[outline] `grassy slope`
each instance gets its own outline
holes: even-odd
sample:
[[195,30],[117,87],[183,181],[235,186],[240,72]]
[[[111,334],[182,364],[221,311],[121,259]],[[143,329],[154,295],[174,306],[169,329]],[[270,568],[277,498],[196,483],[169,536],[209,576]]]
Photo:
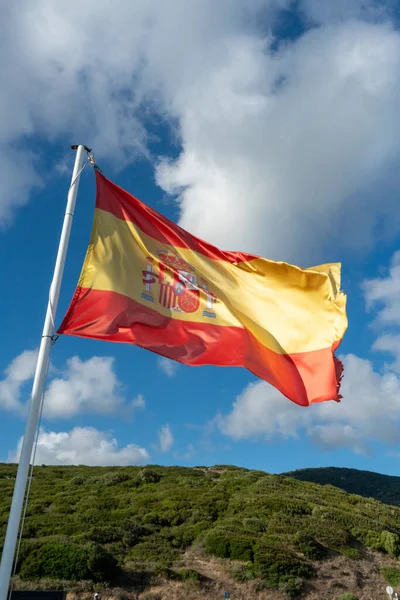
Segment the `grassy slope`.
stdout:
[[400,506],[400,477],[383,475],[376,473],[351,469],[331,467],[326,468],[304,469],[284,474],[302,481],[307,481],[325,485],[328,484],[338,487],[350,493],[373,498],[385,503]]
[[[295,596],[302,591],[309,598],[338,598],[343,591],[356,591],[359,598],[370,598],[373,589],[379,590],[385,584],[380,574],[381,565],[395,565],[400,551],[400,508],[384,505],[373,499],[350,494],[328,485],[323,486],[286,477],[231,467],[197,468],[161,467],[133,468],[41,467],[35,469],[25,527],[20,567],[22,577],[31,581],[39,577],[72,579],[71,572],[81,572],[79,579],[93,577],[98,580],[114,578],[113,585],[131,593],[142,592],[142,598],[212,597],[228,586],[235,591],[235,598]],[[0,546],[3,541],[16,470],[13,465],[0,465]],[[92,584],[80,582],[72,585],[82,590],[92,590]],[[112,568],[112,556],[118,561],[120,569],[116,574]],[[41,586],[51,585],[43,579]]]

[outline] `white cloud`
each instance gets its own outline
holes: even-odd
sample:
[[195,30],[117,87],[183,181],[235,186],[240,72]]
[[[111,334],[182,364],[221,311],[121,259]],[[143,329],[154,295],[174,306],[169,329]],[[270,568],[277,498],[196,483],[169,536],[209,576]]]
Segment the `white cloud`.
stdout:
[[160,357],[157,360],[157,365],[160,370],[164,372],[164,374],[171,378],[175,376],[178,370],[179,366],[176,362],[166,358]]
[[[115,358],[94,356],[87,360],[82,360],[77,355],[67,360],[65,368],[61,369],[51,368],[49,372],[49,381],[45,394],[43,414],[46,419],[56,419],[71,418],[79,414],[88,413],[93,413],[106,415],[124,411],[127,416],[145,407],[145,400],[141,394],[137,395],[130,404],[126,404],[121,392],[121,384],[114,370]],[[0,409],[23,412],[26,407],[22,393],[22,386],[33,378],[36,362],[37,350],[25,351],[15,358],[6,369],[4,379],[0,381]]]
[[167,423],[159,432],[159,444],[161,452],[168,452],[172,447],[174,443],[174,437],[171,430],[169,425]]
[[[117,440],[108,434],[91,427],[77,427],[68,432],[56,432],[41,430],[39,436],[35,460],[35,464],[64,465],[115,466],[121,466],[143,464],[148,462],[150,457],[146,449],[132,444],[119,449]],[[18,444],[17,450],[9,453],[8,462],[18,462],[22,445],[22,437]]]
[[392,257],[387,275],[365,281],[362,286],[365,296],[367,307],[371,312],[374,308],[376,312],[373,324],[374,328],[380,332],[372,347],[373,350],[387,353],[393,358],[392,362],[386,368],[400,373],[400,251],[397,251]]
[[254,36],[238,36],[234,44],[227,44],[223,60],[215,61],[213,69],[202,74],[175,99],[175,111],[179,114],[183,148],[176,161],[162,161],[158,169],[158,181],[167,191],[178,193],[182,210],[181,225],[201,236],[227,248],[248,250],[287,260],[312,262],[322,246],[332,257],[332,243],[341,231],[340,244],[355,247],[372,243],[376,217],[380,214],[388,232],[399,227],[399,218],[392,219],[397,195],[388,193],[382,201],[382,181],[389,181],[391,176],[387,166],[393,158],[396,162],[400,146],[397,113],[400,96],[400,83],[397,75],[400,65],[400,35],[389,26],[355,22],[349,22],[311,30],[295,42],[273,52],[266,41]]
[[385,333],[387,334],[380,335],[375,341],[372,347],[372,350],[384,352],[390,355],[393,359],[390,364],[384,365],[386,369],[394,371],[400,374],[400,335],[395,333]]
[[[4,135],[0,144],[0,232],[12,222],[15,209],[21,207],[27,203],[31,190],[42,185],[42,179],[35,169],[35,162],[34,158],[28,151],[16,149],[6,145]],[[5,92],[3,86],[0,91],[0,114],[4,119],[8,119],[1,109],[1,97]],[[2,119],[2,123],[6,122]]]
[[16,357],[10,364],[5,371],[5,375],[4,379],[0,381],[0,408],[7,410],[12,410],[17,411],[21,409],[21,389],[24,384],[33,378],[36,366],[37,356],[37,350],[26,350]]
[[123,405],[123,399],[120,394],[120,384],[113,368],[115,358],[95,356],[85,361],[76,356],[67,360],[67,366],[62,376],[53,379],[48,386],[45,396],[44,405],[44,416],[51,419],[60,418],[70,418],[80,413],[89,413],[111,414]]
[[144,398],[142,394],[140,394],[132,400],[132,408],[135,410],[145,409],[146,405]]
[[84,3],[74,0],[57,5],[50,0],[23,0],[17,6],[11,3],[4,11],[0,27],[0,50],[2,58],[2,84],[0,92],[0,116],[2,124],[2,141],[0,145],[1,187],[0,221],[10,217],[12,207],[26,202],[29,190],[36,181],[34,158],[24,150],[35,133],[51,142],[68,141],[84,143],[94,148],[98,157],[113,158],[118,166],[138,155],[147,156],[148,135],[144,124],[154,112],[163,119],[169,108],[169,96],[161,102],[167,89],[175,95],[200,73],[212,68],[212,61],[223,52],[224,40],[236,35],[243,25],[244,12],[252,20],[262,7],[288,4],[289,0],[254,0],[249,10],[246,0],[220,0],[217,10],[213,0],[175,0],[171,2],[139,0],[88,0]]
[[400,440],[400,379],[395,373],[389,372],[379,373],[375,371],[371,362],[353,355],[344,356],[345,375],[342,385],[342,393],[344,397],[341,403],[330,402],[312,405],[306,408],[297,406],[286,399],[275,389],[264,382],[259,382],[249,385],[236,400],[229,414],[217,417],[220,432],[234,439],[277,439],[297,438],[304,433],[314,442],[325,449],[347,447],[358,453],[370,451],[371,443],[377,441],[387,444],[398,444]]
[[[161,160],[156,177],[165,190],[179,193],[182,225],[223,246],[262,253],[275,258],[307,262],[323,243],[332,256],[332,242],[337,243],[337,231],[342,230],[341,244],[352,243],[357,248],[372,242],[378,217],[389,235],[400,230],[400,217],[392,216],[397,196],[392,189],[382,195],[382,187],[397,183],[400,123],[397,117],[399,98],[400,34],[384,23],[365,23],[347,19],[371,19],[370,4],[356,0],[335,2],[303,0],[302,7],[310,18],[324,24],[278,50],[270,46],[276,9],[292,6],[290,0],[221,0],[163,1],[93,0],[55,3],[50,0],[28,0],[9,4],[1,24],[2,86],[0,92],[0,116],[4,124],[0,154],[0,178],[3,183],[0,220],[16,202],[24,202],[33,183],[35,158],[14,149],[37,132],[50,142],[68,138],[92,145],[98,157],[115,157],[118,165],[138,154],[148,154],[148,135],[144,126],[151,118],[166,120],[181,148],[177,161]],[[10,146],[23,162],[15,191],[9,181],[9,166],[5,162]]]
[[379,307],[377,318],[380,325],[396,325],[400,324],[400,250],[393,255],[388,275],[383,277],[367,280],[363,285],[364,292],[368,308],[371,309],[377,306]]

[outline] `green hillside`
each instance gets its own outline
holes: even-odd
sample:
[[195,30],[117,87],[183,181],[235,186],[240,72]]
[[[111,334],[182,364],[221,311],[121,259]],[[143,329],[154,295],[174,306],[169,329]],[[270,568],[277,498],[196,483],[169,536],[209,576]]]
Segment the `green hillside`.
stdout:
[[[286,477],[232,467],[190,468],[152,466],[144,468],[35,467],[18,569],[17,587],[63,587],[78,592],[113,589],[113,595],[121,598],[172,599],[190,598],[216,597],[227,587],[236,593],[233,598],[264,598],[280,597],[340,598],[344,592],[356,592],[359,599],[371,597],[371,589],[384,590],[386,580],[400,583],[400,570],[396,565],[400,550],[400,510],[327,485],[323,486]],[[16,470],[13,465],[0,465],[0,545],[3,543]]]
[[385,503],[400,506],[400,477],[384,475],[366,471],[360,471],[352,469],[329,467],[325,468],[304,469],[287,473],[284,475],[296,478],[301,481],[307,481],[324,485],[329,484],[342,489],[350,493],[373,498]]

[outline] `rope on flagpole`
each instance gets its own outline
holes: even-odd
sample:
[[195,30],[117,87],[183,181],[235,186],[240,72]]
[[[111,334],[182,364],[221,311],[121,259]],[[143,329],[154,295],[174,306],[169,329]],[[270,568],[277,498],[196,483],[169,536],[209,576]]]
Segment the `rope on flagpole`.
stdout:
[[[14,578],[16,574],[21,546],[29,498],[33,477],[33,473],[39,439],[43,410],[45,393],[43,391],[35,439],[33,450],[32,462],[28,479],[28,482],[23,511],[20,528],[17,548],[14,560],[14,564],[8,597],[9,600],[11,600],[12,593],[14,586]],[[50,362],[48,362],[47,369],[43,389],[46,390]]]

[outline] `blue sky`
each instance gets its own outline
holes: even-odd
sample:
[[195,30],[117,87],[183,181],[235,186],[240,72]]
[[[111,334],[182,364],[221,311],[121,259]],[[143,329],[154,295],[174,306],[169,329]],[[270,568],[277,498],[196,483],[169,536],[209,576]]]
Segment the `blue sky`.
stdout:
[[[37,457],[39,464],[233,464],[275,472],[329,464],[397,474],[400,434],[400,257],[399,166],[400,36],[394,4],[387,2],[285,0],[161,2],[97,1],[56,6],[49,0],[33,0],[8,8],[1,39],[2,61],[0,169],[0,274],[1,280],[0,413],[1,417],[0,460],[15,460],[24,427],[28,399],[73,163],[72,142],[90,145],[105,175],[193,233],[229,250],[241,250],[306,266],[333,261],[343,262],[342,286],[348,295],[349,328],[340,350],[345,366],[342,402],[302,409],[242,369],[176,366],[136,347],[61,337],[54,348]],[[95,195],[94,174],[89,166],[82,175],[58,313],[59,324],[75,289],[90,234]]]

